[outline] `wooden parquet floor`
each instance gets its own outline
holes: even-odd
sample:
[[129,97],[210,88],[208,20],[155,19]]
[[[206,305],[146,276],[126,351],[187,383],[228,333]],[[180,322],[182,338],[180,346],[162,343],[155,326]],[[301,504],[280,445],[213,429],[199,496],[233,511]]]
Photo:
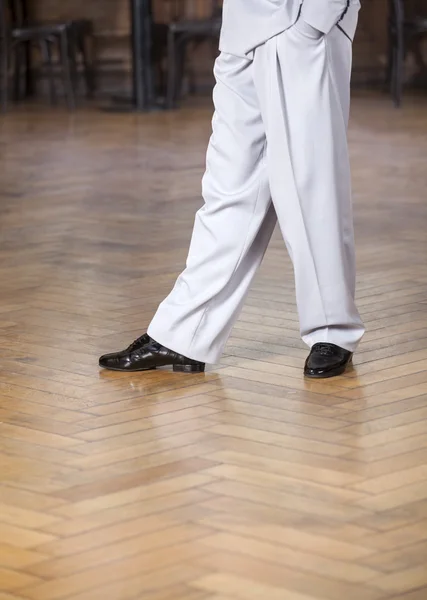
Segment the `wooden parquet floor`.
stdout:
[[210,106],[188,108],[172,114],[109,115],[89,110],[70,115],[59,110],[25,109],[0,118],[0,206],[1,228],[0,267],[0,600],[427,600],[427,100],[407,100],[404,109],[397,113],[386,98],[365,96],[355,97],[350,135],[353,166],[358,257],[358,302],[368,330],[350,373],[330,381],[303,381],[302,366],[307,351],[299,341],[291,267],[280,238],[276,235],[222,360],[205,374],[191,376],[162,371],[139,374],[98,372],[97,355],[120,348],[142,332],[184,263],[195,210],[200,206],[200,183],[210,122]]

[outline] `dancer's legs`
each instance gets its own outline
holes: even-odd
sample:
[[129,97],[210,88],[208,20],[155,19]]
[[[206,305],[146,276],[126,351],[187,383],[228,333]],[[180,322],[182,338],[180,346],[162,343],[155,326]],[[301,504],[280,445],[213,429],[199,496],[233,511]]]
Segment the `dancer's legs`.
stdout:
[[[318,342],[329,342],[353,352],[362,336],[364,329],[354,302],[355,286],[355,268],[350,176],[346,132],[348,117],[351,62],[351,41],[337,28],[319,39],[309,38],[294,26],[255,50],[253,62],[228,55],[221,55],[216,66],[217,84],[214,96],[216,108],[203,188],[206,204],[197,214],[187,266],[168,298],[162,303],[148,331],[151,336],[166,347],[200,361],[214,362],[218,360],[273,231],[276,212],[295,270],[297,301],[303,340],[310,346]],[[270,188],[275,210],[271,207]]]
[[203,182],[204,207],[197,212],[186,269],[179,277],[173,290],[160,306],[148,330],[149,335],[164,346],[191,358],[206,362],[216,362],[220,356],[258,266],[261,262],[275,226],[276,216],[271,204],[266,162],[266,145],[264,129],[253,80],[253,63],[249,60],[223,54],[216,61],[215,74],[217,82],[214,93],[215,113],[213,119],[213,131],[207,154],[207,167]]
[[316,39],[308,37],[295,26],[256,50],[254,62],[254,77],[267,137],[267,160],[271,193],[280,226],[294,264],[297,301],[302,338],[310,347],[317,342],[329,342],[353,352],[365,332],[355,305],[355,262],[350,172],[346,134],[349,108],[349,88],[351,68],[351,42],[337,26],[327,35]]

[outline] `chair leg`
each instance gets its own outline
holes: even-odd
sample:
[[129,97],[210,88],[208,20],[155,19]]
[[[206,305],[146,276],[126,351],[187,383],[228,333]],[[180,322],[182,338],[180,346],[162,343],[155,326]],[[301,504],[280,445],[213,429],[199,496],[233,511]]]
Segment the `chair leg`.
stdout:
[[[197,88],[196,84],[196,80],[195,71],[192,63],[189,67],[187,64],[188,87],[189,94],[193,96],[196,95]],[[184,73],[185,65],[185,61],[186,55],[185,48],[184,46],[181,58],[182,62],[182,73]],[[192,50],[196,51],[199,46],[196,41]]]
[[396,52],[395,84],[395,105],[398,109],[401,105],[402,101],[403,86],[404,68],[405,57],[404,46],[403,40],[399,40],[397,45]]
[[154,70],[155,76],[155,80],[154,87],[158,96],[164,98],[166,95],[166,91],[165,74],[163,66],[160,61],[156,66],[155,72]]
[[183,35],[179,37],[175,38],[173,51],[171,55],[171,60],[169,60],[168,71],[168,108],[177,108],[181,94],[184,75],[187,41]]
[[25,71],[24,82],[24,97],[27,98],[34,95],[34,91],[35,85],[33,71],[32,66],[31,45],[28,41],[25,45],[23,54],[24,58]]
[[[184,78],[185,70],[186,72],[187,50],[187,42],[185,38],[179,41],[177,52],[177,78],[175,94],[177,103],[182,94],[182,90]],[[190,68],[192,69],[188,69],[188,92],[194,95],[196,87],[195,80],[194,69]]]
[[398,107],[397,96],[397,55],[396,48],[393,48],[391,62],[391,68],[390,89],[390,93],[394,104],[396,108]]
[[171,29],[168,33],[168,40],[167,63],[167,82],[166,105],[168,109],[172,109],[175,107],[176,95],[176,43],[175,33]]
[[423,49],[424,45],[425,37],[423,36],[418,36],[413,39],[411,46],[411,50],[414,56],[418,71],[415,74],[415,82],[418,83],[424,87],[427,81],[427,66],[424,57]]
[[72,79],[73,88],[75,96],[75,98],[78,90],[78,65],[76,48],[72,46],[69,46],[70,55],[69,60],[70,60],[70,64]]
[[76,106],[75,85],[75,79],[73,71],[73,64],[74,60],[71,56],[70,44],[68,31],[64,31],[60,36],[60,50],[64,87],[68,106],[70,110],[74,110]]
[[9,50],[5,34],[4,36],[3,34],[0,39],[1,46],[0,51],[0,59],[1,63],[0,65],[1,73],[0,84],[1,88],[0,93],[0,108],[1,112],[6,112],[7,108],[8,101],[9,75]]
[[391,86],[392,79],[393,75],[393,39],[390,31],[388,35],[387,50],[387,61],[385,75],[385,84],[387,87]]
[[424,58],[422,47],[424,39],[419,37],[414,40],[413,44],[413,48],[412,48],[416,63],[418,68],[421,73],[425,72],[426,68],[426,64]]
[[24,50],[23,45],[18,43],[15,47],[14,58],[14,78],[13,97],[14,101],[19,101],[21,96],[21,73],[23,50]]
[[47,70],[48,77],[49,91],[49,100],[51,105],[56,104],[56,93],[54,77],[52,56],[51,47],[51,42],[46,39],[39,42],[43,62]]
[[[81,34],[79,34],[77,43],[78,49],[82,57],[83,66],[86,89],[86,95],[88,98],[92,98],[95,92],[96,86],[95,81],[94,58],[94,39],[92,35],[88,36]],[[89,47],[89,53],[88,50],[88,45]]]
[[167,69],[167,83],[166,104],[167,108],[171,109],[176,108],[182,85],[183,71],[183,64],[185,60],[185,48],[186,42],[181,36],[177,35],[172,31],[169,31],[168,36]]
[[393,102],[396,108],[400,108],[402,100],[403,83],[405,55],[404,42],[398,35],[393,41],[391,53],[390,82],[390,91]]

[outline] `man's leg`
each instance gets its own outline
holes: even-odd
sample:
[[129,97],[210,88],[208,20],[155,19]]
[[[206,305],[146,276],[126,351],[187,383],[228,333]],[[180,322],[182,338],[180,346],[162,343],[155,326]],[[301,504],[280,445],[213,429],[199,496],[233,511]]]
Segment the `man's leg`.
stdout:
[[352,353],[365,332],[355,304],[355,266],[350,176],[346,133],[349,104],[349,86],[351,66],[351,42],[337,26],[327,35],[317,39],[306,36],[295,26],[255,50],[254,77],[266,130],[270,188],[279,223],[294,265],[297,301],[302,338],[310,347],[319,342],[328,342]]
[[186,267],[169,296],[162,302],[148,330],[148,334],[162,345],[194,360],[215,363],[219,358],[255,273],[264,255],[276,223],[276,215],[271,203],[265,155],[266,149],[264,128],[253,81],[253,65],[250,60],[222,54],[215,65],[216,86],[214,92],[215,113],[213,119],[213,131],[207,154],[207,167],[203,182],[203,193],[205,204],[197,213]]

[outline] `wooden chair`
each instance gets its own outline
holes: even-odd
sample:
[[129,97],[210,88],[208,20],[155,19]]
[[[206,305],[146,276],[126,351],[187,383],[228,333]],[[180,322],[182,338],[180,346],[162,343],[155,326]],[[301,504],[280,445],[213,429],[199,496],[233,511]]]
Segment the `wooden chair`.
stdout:
[[58,54],[65,94],[69,108],[74,110],[76,103],[77,75],[77,58],[81,55],[87,91],[87,95],[91,95],[94,90],[94,78],[93,59],[89,60],[86,43],[87,39],[92,37],[93,27],[91,22],[84,19],[68,20],[44,23],[32,23],[27,17],[22,0],[0,0],[0,28],[2,39],[2,47],[1,78],[2,82],[1,99],[1,106],[4,111],[7,105],[9,92],[9,75],[11,64],[13,62],[14,86],[14,97],[18,100],[21,96],[21,72],[23,64],[28,73],[30,49],[35,45],[40,50],[42,67],[47,71],[49,83],[49,96],[52,104],[56,102],[53,54]]
[[167,108],[175,108],[180,96],[187,55],[187,48],[191,42],[194,50],[202,43],[208,40],[218,40],[220,32],[222,19],[222,0],[186,0],[175,0],[173,7],[174,13],[168,28],[167,57]]
[[396,107],[400,107],[402,100],[405,58],[409,49],[414,53],[418,66],[422,72],[426,73],[426,68],[420,48],[420,42],[427,34],[427,10],[425,16],[421,15],[407,16],[406,11],[405,0],[389,0],[389,22],[388,26],[389,46],[387,74],[387,78],[390,85],[391,95]]

